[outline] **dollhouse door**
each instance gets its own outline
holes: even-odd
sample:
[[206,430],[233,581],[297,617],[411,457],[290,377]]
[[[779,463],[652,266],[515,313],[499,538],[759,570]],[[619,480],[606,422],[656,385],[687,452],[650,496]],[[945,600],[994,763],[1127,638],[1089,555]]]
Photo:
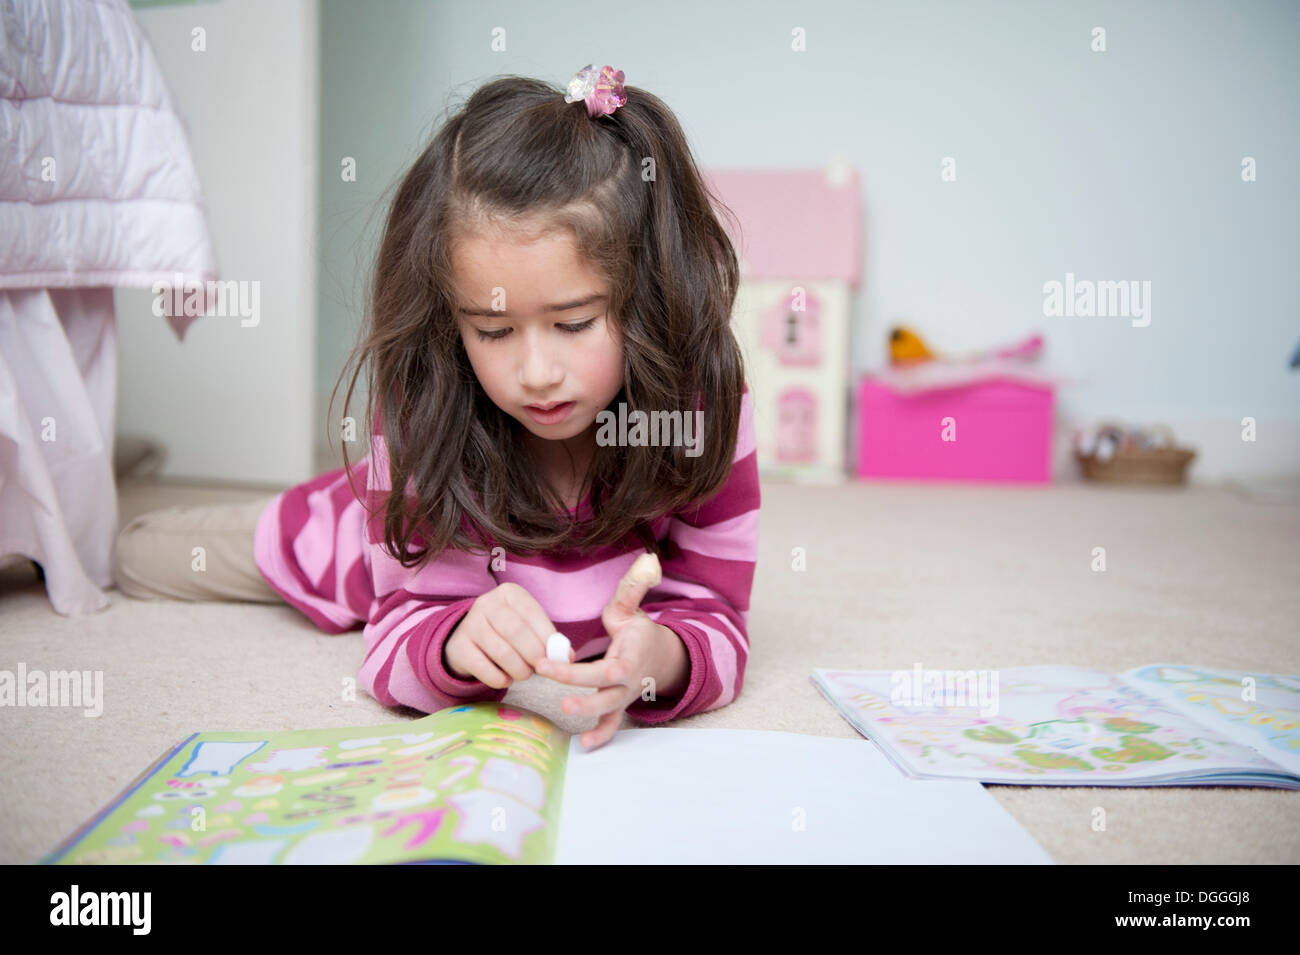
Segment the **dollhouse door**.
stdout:
[[776,456],[779,461],[786,463],[814,463],[817,457],[817,395],[809,389],[798,387],[786,388],[777,398],[777,443]]

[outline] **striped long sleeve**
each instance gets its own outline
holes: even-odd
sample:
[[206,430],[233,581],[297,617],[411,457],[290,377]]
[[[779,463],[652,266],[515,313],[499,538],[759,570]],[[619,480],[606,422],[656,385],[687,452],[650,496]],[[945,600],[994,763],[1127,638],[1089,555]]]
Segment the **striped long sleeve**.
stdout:
[[[418,568],[401,566],[382,546],[382,514],[373,502],[390,492],[388,462],[382,437],[374,437],[370,456],[352,466],[352,481],[377,513],[369,517],[341,467],[282,493],[269,503],[259,519],[254,547],[257,565],[274,590],[323,630],[335,633],[363,626],[365,657],[358,674],[361,687],[386,706],[402,705],[428,712],[470,701],[501,700],[508,691],[452,676],[443,663],[443,645],[478,597],[505,582],[518,583],[537,600],[553,624],[570,638],[579,662],[601,656],[611,643],[599,618],[640,549],[605,548],[586,556],[572,553],[526,557],[449,549]],[[641,608],[682,640],[690,660],[690,682],[681,697],[635,702],[626,711],[635,721],[656,723],[726,705],[740,692],[748,653],[747,618],[757,547],[759,496],[751,395],[745,392],[731,474],[723,488],[698,508],[660,517],[651,524],[656,539],[666,544],[662,582],[648,593]],[[575,510],[579,520],[590,514],[589,500]]]
[[697,509],[670,516],[667,525],[668,555],[662,562],[663,580],[640,605],[652,619],[674,631],[686,647],[690,660],[690,683],[681,697],[635,702],[626,710],[631,718],[644,723],[658,723],[724,706],[740,694],[749,651],[747,626],[751,589],[756,565],[760,500],[752,396],[747,390],[743,400],[735,455],[730,476],[721,490]]
[[[502,699],[507,690],[492,688],[477,680],[460,680],[443,665],[442,648],[455,625],[467,614],[475,599],[498,584],[487,570],[487,557],[449,550],[419,570],[403,567],[382,548],[382,513],[370,518],[349,484],[346,469],[339,468],[286,491],[269,503],[259,519],[255,547],[257,565],[273,588],[323,630],[336,633],[362,626],[366,653],[358,678],[363,689],[386,706],[404,705],[428,712],[465,702]],[[375,438],[370,456],[353,466],[353,483],[368,499],[388,490],[386,456],[381,438]]]

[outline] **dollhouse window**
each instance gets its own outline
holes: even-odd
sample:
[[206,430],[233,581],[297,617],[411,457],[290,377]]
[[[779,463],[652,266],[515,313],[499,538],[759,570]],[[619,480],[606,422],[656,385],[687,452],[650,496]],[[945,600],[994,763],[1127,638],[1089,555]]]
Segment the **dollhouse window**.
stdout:
[[803,308],[795,308],[795,296],[793,292],[766,313],[764,320],[763,344],[774,352],[779,364],[790,366],[816,366],[821,364],[821,338],[820,303],[809,290],[801,294]]

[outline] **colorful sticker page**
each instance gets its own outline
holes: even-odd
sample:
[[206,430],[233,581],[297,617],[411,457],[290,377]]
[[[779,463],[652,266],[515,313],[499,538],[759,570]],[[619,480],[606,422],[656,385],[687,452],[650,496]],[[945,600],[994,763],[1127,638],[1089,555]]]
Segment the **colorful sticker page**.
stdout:
[[813,681],[833,705],[862,733],[877,743],[902,771],[919,778],[958,778],[1026,785],[1139,785],[1240,784],[1300,788],[1300,782],[1250,749],[1196,722],[1111,675],[1081,668],[1049,666],[996,670],[995,706],[935,704],[935,699],[978,700],[978,696],[930,695],[916,689],[921,675],[910,672],[814,670]]
[[1193,665],[1154,664],[1127,671],[1121,678],[1221,734],[1254,749],[1293,774],[1300,775],[1300,676],[1217,670]]
[[552,861],[570,736],[537,714],[496,703],[477,703],[446,709],[414,721],[379,726],[265,733],[201,733],[180,744],[97,820],[98,825],[43,861],[65,864],[129,863],[315,864],[438,862],[546,864]]

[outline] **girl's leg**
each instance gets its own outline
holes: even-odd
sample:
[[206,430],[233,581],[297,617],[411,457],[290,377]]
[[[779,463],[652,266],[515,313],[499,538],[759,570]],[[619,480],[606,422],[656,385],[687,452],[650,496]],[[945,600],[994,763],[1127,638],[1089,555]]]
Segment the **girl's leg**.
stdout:
[[116,540],[114,565],[116,582],[123,593],[139,599],[212,600],[278,602],[282,599],[264,579],[254,560],[254,536],[257,520],[274,495],[242,504],[206,506],[179,506],[142,514],[123,527]]

